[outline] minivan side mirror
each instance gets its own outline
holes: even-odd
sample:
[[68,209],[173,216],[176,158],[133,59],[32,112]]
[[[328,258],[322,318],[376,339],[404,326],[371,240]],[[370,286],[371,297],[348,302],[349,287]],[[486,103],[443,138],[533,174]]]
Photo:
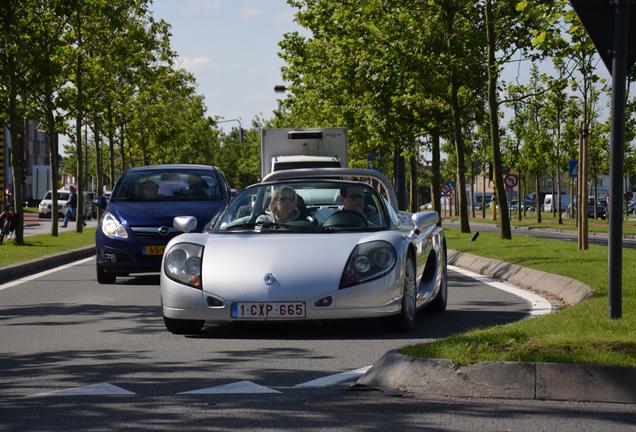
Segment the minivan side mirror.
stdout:
[[180,232],[188,233],[194,231],[197,226],[197,219],[192,216],[178,216],[173,218],[173,225],[176,230]]
[[107,205],[107,201],[104,196],[100,196],[92,200],[92,203],[99,208],[103,210],[106,209]]

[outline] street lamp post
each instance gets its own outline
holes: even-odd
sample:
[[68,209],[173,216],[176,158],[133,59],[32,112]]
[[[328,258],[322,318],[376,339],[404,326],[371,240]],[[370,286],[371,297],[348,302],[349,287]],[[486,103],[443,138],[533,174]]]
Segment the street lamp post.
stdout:
[[237,122],[239,125],[239,142],[243,143],[244,137],[244,131],[242,127],[241,121],[238,119],[227,119],[225,120],[214,120],[216,124],[230,122]]

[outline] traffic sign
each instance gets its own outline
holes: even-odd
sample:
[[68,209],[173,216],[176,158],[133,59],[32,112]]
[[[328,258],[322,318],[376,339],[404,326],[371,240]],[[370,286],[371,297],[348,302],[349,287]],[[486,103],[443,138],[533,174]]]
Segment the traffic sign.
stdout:
[[577,177],[578,175],[578,160],[570,160],[568,164],[568,169],[570,178],[571,177]]
[[507,187],[512,189],[513,188],[518,185],[518,176],[515,174],[507,174],[504,178],[504,182]]

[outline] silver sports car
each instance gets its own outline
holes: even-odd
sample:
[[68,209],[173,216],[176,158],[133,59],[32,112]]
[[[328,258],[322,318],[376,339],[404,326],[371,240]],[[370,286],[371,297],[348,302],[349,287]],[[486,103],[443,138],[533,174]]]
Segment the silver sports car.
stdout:
[[241,191],[209,225],[205,233],[188,233],[197,225],[194,217],[181,216],[174,219],[175,228],[186,233],[173,238],[168,244],[163,258],[161,274],[161,300],[165,326],[171,333],[190,334],[201,331],[206,321],[216,322],[282,320],[329,320],[388,316],[399,329],[410,330],[415,326],[417,310],[424,307],[433,312],[445,312],[447,296],[446,243],[436,212],[409,213],[398,211],[395,193],[386,177],[377,171],[364,169],[328,168],[291,170],[272,173],[261,182]]

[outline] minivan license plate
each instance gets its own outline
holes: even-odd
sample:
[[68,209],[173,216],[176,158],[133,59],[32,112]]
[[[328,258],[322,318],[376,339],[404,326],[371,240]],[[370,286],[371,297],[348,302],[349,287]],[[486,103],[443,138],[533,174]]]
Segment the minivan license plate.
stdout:
[[306,314],[306,307],[304,302],[270,302],[265,303],[231,303],[231,319],[291,319],[304,318]]
[[155,245],[151,246],[146,246],[145,249],[145,254],[148,255],[152,255],[156,256],[157,255],[163,255],[165,248],[165,246],[161,245]]

